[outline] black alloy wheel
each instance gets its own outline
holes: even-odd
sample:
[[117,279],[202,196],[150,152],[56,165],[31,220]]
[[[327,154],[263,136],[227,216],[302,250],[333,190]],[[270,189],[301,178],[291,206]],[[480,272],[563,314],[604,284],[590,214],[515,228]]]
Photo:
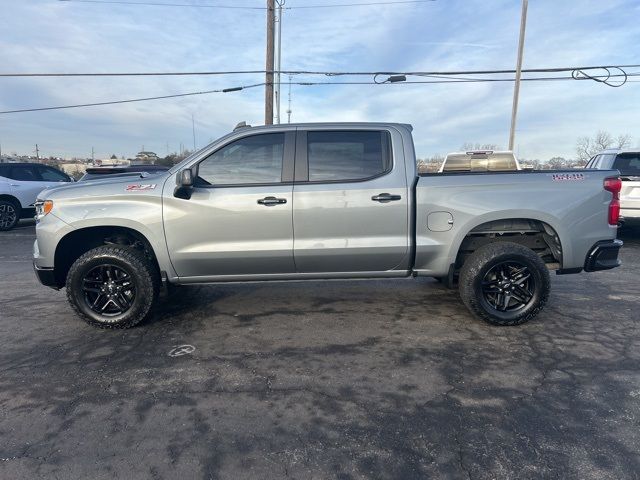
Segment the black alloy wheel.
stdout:
[[95,267],[87,272],[83,279],[82,289],[84,293],[84,298],[89,308],[100,315],[109,316],[115,316],[120,315],[128,311],[131,307],[135,299],[136,293],[136,289],[130,273],[123,268],[112,264],[103,264]]
[[496,310],[502,312],[511,312],[523,309],[531,302],[534,296],[536,286],[535,281],[527,266],[515,261],[507,261],[494,265],[484,276],[482,283],[482,290],[484,297],[488,304]]

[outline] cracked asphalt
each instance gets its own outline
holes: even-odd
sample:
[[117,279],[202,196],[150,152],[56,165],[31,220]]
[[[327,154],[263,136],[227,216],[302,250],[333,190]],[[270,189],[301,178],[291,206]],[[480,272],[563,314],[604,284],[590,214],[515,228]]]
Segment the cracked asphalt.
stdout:
[[527,326],[496,328],[470,317],[456,294],[430,279],[253,284],[180,288],[162,301],[152,319],[128,331],[101,331],[87,326],[74,316],[63,294],[38,285],[30,263],[34,226],[27,222],[14,231],[0,233],[0,478],[104,478],[297,479],[418,478],[488,479],[529,478],[600,479],[640,478],[640,325],[639,302],[640,230],[624,233],[623,267],[609,272],[552,277],[552,298],[543,313]]

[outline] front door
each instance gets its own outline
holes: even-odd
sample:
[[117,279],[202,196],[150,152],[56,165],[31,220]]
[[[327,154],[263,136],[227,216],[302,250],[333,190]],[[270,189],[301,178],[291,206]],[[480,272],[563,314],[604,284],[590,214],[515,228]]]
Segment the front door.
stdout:
[[195,168],[197,174],[191,198],[187,199],[176,198],[173,193],[175,187],[170,180],[165,184],[163,213],[168,250],[174,268],[180,277],[215,277],[288,273],[296,272],[293,260],[292,187],[293,156],[295,141],[294,131],[248,135],[225,145],[201,161]]
[[[296,183],[294,189],[294,255],[297,271],[301,273],[325,273],[334,272],[349,273],[401,271],[409,269],[409,194],[403,154],[399,133],[393,130],[337,130],[333,131],[309,129],[298,133],[298,142],[296,146]],[[392,142],[392,134],[398,135]]]

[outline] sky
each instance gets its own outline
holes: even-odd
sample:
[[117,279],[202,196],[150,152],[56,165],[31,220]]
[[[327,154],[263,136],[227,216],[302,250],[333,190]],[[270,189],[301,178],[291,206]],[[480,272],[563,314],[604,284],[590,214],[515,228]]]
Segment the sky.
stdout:
[[[53,0],[0,0],[0,59],[1,73],[45,73],[264,70],[266,11],[262,10],[87,3]],[[320,8],[293,8],[284,12],[282,27],[282,69],[334,71],[430,71],[515,69],[520,19],[521,0],[437,0],[423,3]],[[126,104],[0,115],[0,143],[3,153],[33,154],[37,142],[42,156],[87,157],[105,158],[112,155],[132,157],[143,148],[162,155],[193,146],[192,123],[193,115],[198,149],[229,131],[241,120],[253,125],[264,123],[264,87],[247,90]],[[352,121],[381,121],[413,124],[417,155],[422,158],[459,150],[464,143],[495,144],[504,149],[508,144],[513,88],[513,82],[486,83],[291,86],[291,122]],[[617,89],[591,81],[522,82],[515,147],[517,157],[544,160],[556,156],[574,158],[577,138],[603,130],[632,136],[633,145],[640,145],[640,76]],[[529,5],[523,68],[640,64],[640,0],[530,0]],[[0,78],[0,110],[87,103],[217,89],[263,82],[263,74],[226,76],[59,78]],[[161,3],[264,7],[266,0],[152,0]],[[286,0],[287,7],[375,2],[379,0]],[[288,86],[283,86],[281,111],[286,122]],[[303,75],[295,81],[314,80]]]

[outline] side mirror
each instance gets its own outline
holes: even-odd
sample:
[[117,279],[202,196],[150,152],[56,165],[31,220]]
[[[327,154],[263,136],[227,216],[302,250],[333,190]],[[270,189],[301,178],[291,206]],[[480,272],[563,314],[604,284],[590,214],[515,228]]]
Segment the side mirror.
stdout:
[[191,197],[194,182],[193,173],[191,169],[186,169],[179,171],[176,177],[176,187],[174,191],[174,196],[178,198],[185,199],[190,199]]
[[176,182],[177,186],[182,187],[193,187],[193,174],[191,169],[184,169],[179,172],[176,178]]

